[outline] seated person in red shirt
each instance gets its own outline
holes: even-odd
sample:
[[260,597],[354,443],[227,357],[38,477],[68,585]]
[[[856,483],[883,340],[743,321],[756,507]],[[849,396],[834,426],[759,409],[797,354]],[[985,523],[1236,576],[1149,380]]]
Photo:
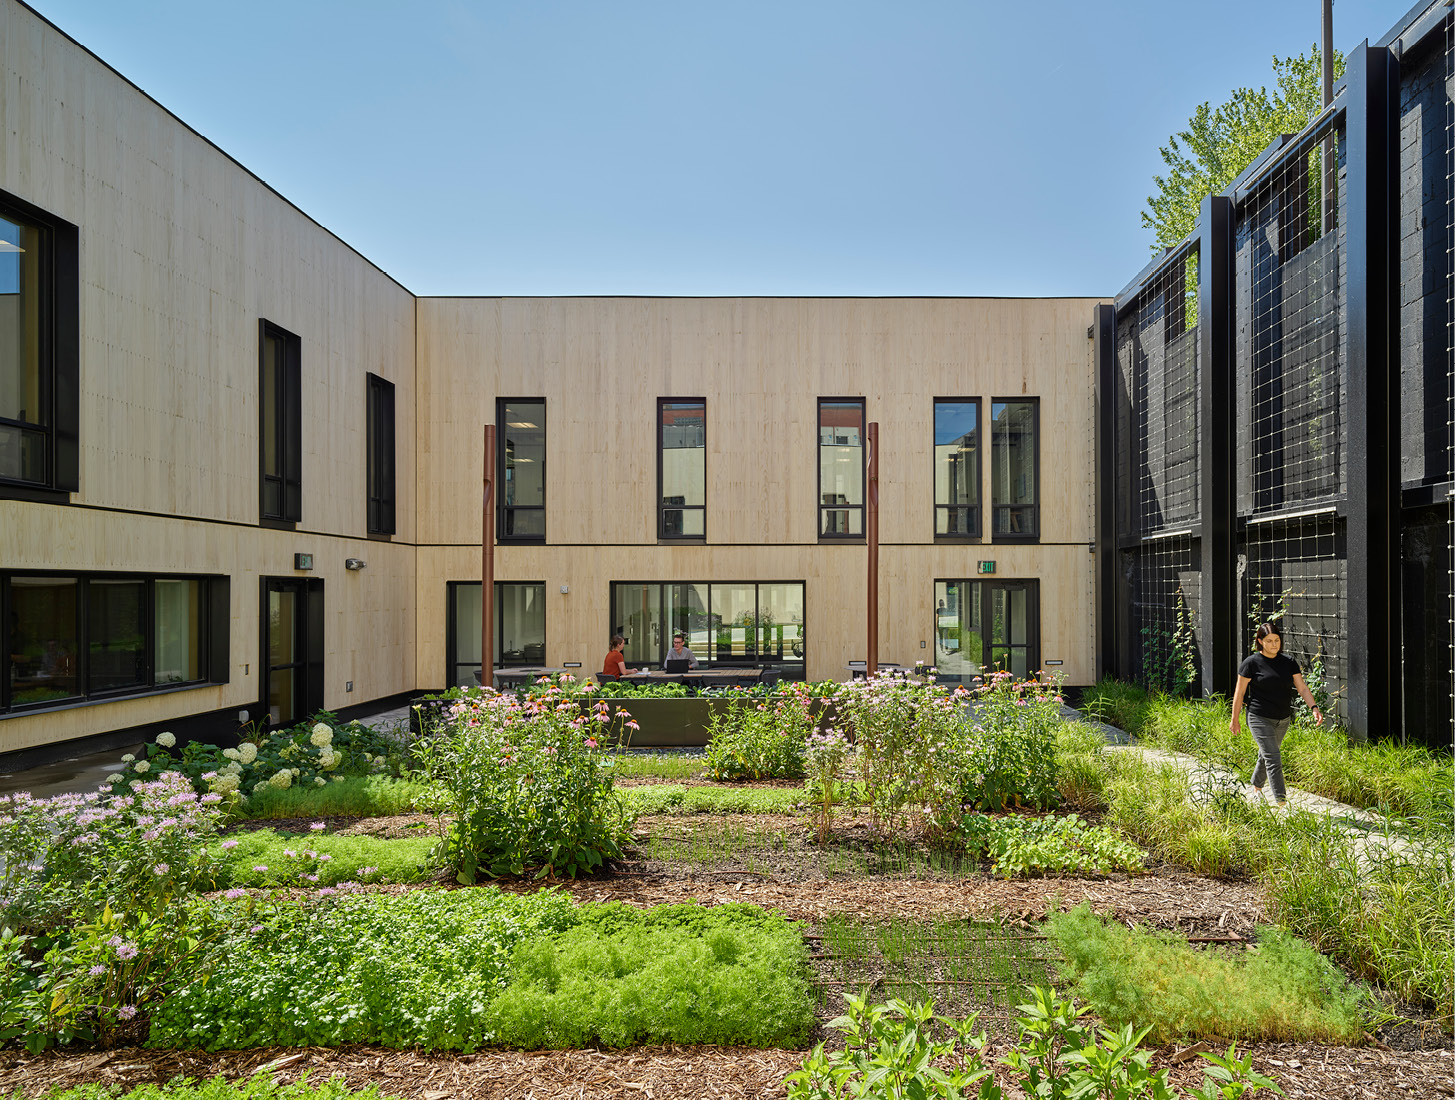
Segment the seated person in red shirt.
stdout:
[[611,648],[604,660],[602,674],[617,677],[631,674],[634,670],[626,668],[623,651],[628,639],[616,633],[611,639]]

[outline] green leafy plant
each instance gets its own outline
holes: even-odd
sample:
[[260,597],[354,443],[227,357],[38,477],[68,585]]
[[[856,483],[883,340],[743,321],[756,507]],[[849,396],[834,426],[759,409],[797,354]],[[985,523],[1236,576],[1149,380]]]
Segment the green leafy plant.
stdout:
[[629,834],[629,820],[622,800],[616,793],[603,744],[635,722],[603,700],[597,700],[584,715],[580,698],[555,686],[524,698],[480,689],[452,705],[447,720],[417,752],[428,775],[448,788],[455,820],[443,844],[442,856],[463,883],[473,883],[479,876],[522,875],[573,877],[599,868],[607,860],[618,857]]
[[1171,623],[1153,622],[1141,628],[1143,674],[1148,690],[1175,696],[1183,695],[1196,680],[1197,657],[1193,629],[1193,615],[1187,607],[1180,586],[1176,591]]
[[164,1084],[148,1083],[128,1089],[118,1085],[87,1084],[49,1093],[46,1100],[388,1100],[375,1086],[354,1090],[339,1076],[315,1083],[305,1077],[292,1084],[280,1084],[270,1073],[259,1073],[250,1077],[231,1081],[220,1075],[207,1080],[178,1079]]
[[365,836],[330,836],[321,832],[307,835],[280,834],[268,829],[258,829],[230,837],[215,878],[217,889],[284,886],[308,888],[324,888],[351,881],[402,883],[426,881],[433,877],[438,867],[432,862],[438,844],[429,836],[388,839]]
[[816,818],[815,833],[820,844],[825,843],[831,833],[833,808],[845,798],[844,788],[852,755],[852,748],[844,732],[836,726],[825,730],[816,730],[809,735],[806,746],[808,777],[807,789],[812,798]]
[[251,819],[284,819],[289,818],[394,816],[422,809],[432,794],[430,784],[417,780],[398,778],[382,774],[334,778],[324,786],[300,785],[284,790],[269,786],[259,789],[233,809],[234,816]]
[[1146,854],[1108,828],[1088,825],[1074,813],[1063,817],[1026,818],[1017,816],[995,817],[973,813],[965,816],[963,828],[967,849],[975,854],[986,853],[992,861],[992,873],[1007,877],[1070,873],[1106,874],[1114,870],[1140,871],[1143,867]]
[[803,778],[807,737],[815,730],[815,719],[808,694],[792,690],[755,700],[732,701],[728,707],[712,714],[708,724],[707,773],[710,778],[720,780],[781,778],[796,779]]

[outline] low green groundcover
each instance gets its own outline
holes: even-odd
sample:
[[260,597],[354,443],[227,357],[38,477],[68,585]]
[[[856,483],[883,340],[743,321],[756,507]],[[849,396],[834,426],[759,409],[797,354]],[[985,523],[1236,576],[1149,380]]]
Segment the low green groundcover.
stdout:
[[352,1042],[466,1051],[489,1045],[530,1047],[647,1042],[741,1043],[787,1047],[803,1042],[813,1021],[805,948],[799,932],[783,918],[744,904],[707,909],[691,903],[636,910],[617,903],[575,906],[567,896],[550,890],[522,896],[489,888],[412,892],[403,896],[353,895],[308,909],[284,908],[268,921],[223,943],[210,967],[167,998],[152,1014],[150,1045],[216,1049],[271,1045],[333,1045]]
[[230,1082],[220,1075],[208,1080],[179,1079],[165,1084],[150,1083],[126,1089],[119,1085],[87,1084],[52,1093],[48,1100],[383,1100],[376,1086],[358,1091],[350,1090],[342,1080],[335,1078],[314,1083],[304,1079],[292,1084],[279,1084],[270,1074],[257,1074],[248,1078]]
[[349,881],[401,883],[420,882],[435,877],[439,868],[429,859],[438,839],[428,836],[387,839],[365,836],[298,835],[259,829],[229,837],[216,878],[217,888],[282,886],[326,887]]

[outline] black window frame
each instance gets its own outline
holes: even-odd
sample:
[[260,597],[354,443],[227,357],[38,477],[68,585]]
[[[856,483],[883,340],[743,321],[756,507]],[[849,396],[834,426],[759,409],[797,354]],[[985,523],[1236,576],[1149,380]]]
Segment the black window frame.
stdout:
[[[933,537],[937,543],[977,543],[983,540],[984,490],[984,439],[981,397],[944,397],[932,398],[931,447],[932,468],[931,489],[934,511]],[[973,505],[940,504],[934,479],[937,472],[936,440],[938,407],[942,404],[972,405],[975,409],[974,449],[976,456],[975,501]],[[970,533],[940,533],[940,512],[969,507],[971,514]]]
[[[817,537],[820,542],[863,542],[866,537],[867,463],[868,458],[867,429],[867,403],[865,397],[818,397],[816,406],[815,427],[815,488]],[[825,504],[823,500],[822,473],[822,423],[824,405],[858,404],[860,412],[859,432],[861,457],[859,504]],[[860,533],[825,532],[825,513],[830,512],[860,512]]]
[[[761,617],[761,587],[775,585],[798,585],[803,591],[804,617],[804,634],[806,634],[808,587],[805,579],[730,580],[666,580],[621,580],[608,582],[608,613],[615,617],[618,587],[638,588],[655,585],[659,591],[658,608],[666,606],[666,589],[670,587],[699,585],[708,589],[708,604],[704,612],[710,621],[712,614],[712,587],[717,586],[735,586],[752,585],[754,589],[754,609],[755,621]],[[739,660],[710,659],[704,654],[695,653],[701,669],[725,669],[749,667],[771,667],[786,673],[798,672],[799,676],[787,675],[785,679],[800,679],[807,666],[806,638],[800,634],[800,653],[790,657],[765,658],[756,645],[752,657]],[[665,628],[656,653],[648,667],[661,669],[670,646],[672,633]],[[618,624],[612,627],[613,632],[620,630]],[[672,625],[664,622],[664,627]]]
[[395,384],[371,372],[366,374],[366,479],[367,483],[366,528],[369,536],[389,536],[396,533],[396,449]]
[[[260,520],[263,525],[294,530],[301,520],[301,458],[302,454],[301,375],[301,337],[265,319],[259,321],[259,490]],[[267,391],[267,343],[270,339],[279,341],[281,354],[278,358],[279,380],[275,388],[275,408],[270,410],[264,396]],[[278,418],[275,433],[277,475],[268,475],[267,426],[270,416]],[[268,489],[270,483],[277,483],[279,507],[277,513],[268,510]]]
[[[507,407],[511,405],[539,405],[543,438],[547,432],[547,402],[545,397],[497,397],[496,402],[496,467],[498,484],[496,494],[496,543],[544,545],[547,540],[547,513],[546,454],[548,443],[542,447],[542,505],[518,505],[506,503],[505,483],[508,435]],[[513,521],[514,515],[523,512],[539,512],[542,518],[540,534],[522,534],[508,533],[515,525]]]
[[[446,689],[455,684],[455,674],[458,668],[481,668],[478,662],[458,662],[456,591],[462,586],[480,587],[483,582],[476,580],[446,581],[446,625],[447,631],[446,646],[445,683]],[[501,588],[506,586],[537,587],[541,589],[544,603],[545,581],[502,581],[496,580],[494,584],[496,598],[493,603],[494,617],[494,639],[498,642],[503,634],[503,604],[499,597]],[[542,662],[526,662],[523,656],[520,660],[504,663],[501,645],[493,646],[493,669],[529,667],[533,664],[546,665],[544,654],[549,642],[543,626],[542,650]]]
[[[982,650],[979,659],[975,663],[982,669],[981,677],[996,672],[995,667],[982,658],[991,657],[996,646],[993,637],[993,620],[994,590],[1024,589],[1027,594],[1027,640],[1024,644],[999,646],[1006,649],[1024,648],[1027,653],[1028,675],[1035,680],[1042,671],[1042,635],[1040,577],[1006,577],[990,575],[977,575],[970,577],[935,577],[932,582],[932,594],[942,584],[966,584],[979,586],[980,613]],[[960,682],[958,678],[950,675],[941,670],[937,678],[941,683]],[[935,627],[935,635],[938,643],[941,625],[937,613]]]
[[0,422],[30,434],[44,435],[45,475],[38,481],[0,477],[0,498],[47,503],[69,503],[70,494],[79,491],[80,365],[79,314],[80,310],[79,247],[78,227],[8,192],[0,191],[0,217],[25,222],[41,231],[39,363],[42,407],[47,422],[40,426],[7,419]]
[[[659,541],[675,543],[705,543],[707,539],[706,523],[707,453],[707,402],[705,398],[689,397],[658,397],[656,404],[657,537]],[[703,504],[668,503],[664,495],[664,465],[663,412],[668,406],[690,408],[696,405],[702,409],[703,432]],[[669,530],[668,513],[685,513],[692,511],[700,512],[702,516],[702,534],[681,534],[682,524],[679,519],[676,531]]]
[[[1042,484],[1041,471],[1041,412],[1040,397],[1017,396],[991,397],[990,402],[990,452],[991,469],[990,530],[992,543],[1039,543],[1041,539]],[[995,418],[994,409],[997,404],[1026,404],[1031,406],[1032,418],[1034,491],[1035,501],[1029,505],[998,505],[995,501]],[[1031,532],[999,532],[998,511],[1011,508],[1019,509],[1032,508],[1033,523]]]
[[[63,709],[226,684],[230,679],[230,577],[226,575],[185,573],[178,574],[28,569],[0,571],[0,650],[6,661],[0,669],[0,721],[9,716]],[[13,600],[10,581],[17,577],[26,577],[76,581],[75,633],[78,692],[63,698],[15,704],[12,697],[10,661],[17,647],[11,635]],[[145,683],[98,690],[91,689],[90,584],[94,581],[140,582],[145,586],[142,606]],[[194,581],[200,584],[198,638],[200,677],[188,681],[156,681],[156,581]]]

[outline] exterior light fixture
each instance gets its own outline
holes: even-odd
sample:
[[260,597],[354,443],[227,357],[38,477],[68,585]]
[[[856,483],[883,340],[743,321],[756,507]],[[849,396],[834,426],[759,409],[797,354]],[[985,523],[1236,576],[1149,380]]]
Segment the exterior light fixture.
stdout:
[[363,570],[367,564],[365,560],[356,558],[347,558],[344,564],[346,569],[352,571],[356,571]]

